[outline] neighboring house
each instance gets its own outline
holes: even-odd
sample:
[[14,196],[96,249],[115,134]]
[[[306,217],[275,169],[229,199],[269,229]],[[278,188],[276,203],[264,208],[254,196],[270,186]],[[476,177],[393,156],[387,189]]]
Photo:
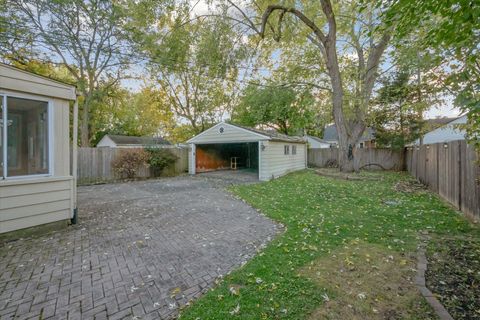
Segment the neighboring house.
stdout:
[[[375,131],[373,128],[367,127],[364,132],[363,136],[359,140],[356,146],[358,148],[376,148],[375,135]],[[328,143],[333,147],[338,146],[338,136],[337,129],[335,124],[326,127],[324,131],[323,140]]]
[[467,116],[463,115],[451,121],[444,125],[425,134],[421,139],[417,139],[414,144],[416,145],[440,143],[457,140],[465,140],[465,130],[457,127],[467,122]]
[[328,142],[320,138],[314,136],[306,135],[305,138],[307,140],[308,144],[308,148],[313,149],[318,149],[331,148],[331,144]]
[[115,135],[107,134],[98,142],[97,147],[125,148],[131,148],[154,147],[162,147],[171,146],[171,143],[159,137],[141,137],[133,136]]
[[[0,63],[0,222],[0,234],[16,230],[73,218],[76,211],[76,180],[70,169],[70,102],[76,100],[76,90],[74,86],[53,80]],[[77,104],[74,103],[74,115],[78,114]],[[76,147],[72,151],[75,158]],[[75,121],[74,130],[78,127]],[[72,165],[75,169],[76,162]]]
[[236,164],[237,168],[257,172],[259,180],[264,181],[281,176],[290,172],[306,168],[307,146],[304,137],[290,136],[274,132],[268,132],[222,122],[216,125],[187,141],[191,148],[189,155],[189,174],[195,174],[201,172],[230,169]]
[[433,131],[433,130],[445,125],[452,121],[457,119],[459,117],[435,117],[437,118],[425,119],[424,122],[423,128],[425,132]]

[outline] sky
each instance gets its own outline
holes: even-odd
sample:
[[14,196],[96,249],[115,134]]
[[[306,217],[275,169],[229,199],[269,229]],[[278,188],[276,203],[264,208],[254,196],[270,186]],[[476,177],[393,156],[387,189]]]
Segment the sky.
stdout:
[[428,119],[440,117],[456,117],[460,116],[461,112],[458,108],[456,108],[451,104],[453,103],[446,103],[443,105],[438,107],[434,107],[429,110],[424,114],[424,118]]

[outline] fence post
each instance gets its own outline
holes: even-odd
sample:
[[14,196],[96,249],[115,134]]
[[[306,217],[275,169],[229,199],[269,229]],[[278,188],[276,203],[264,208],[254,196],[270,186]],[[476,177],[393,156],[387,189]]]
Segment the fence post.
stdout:
[[462,142],[458,143],[458,168],[459,176],[458,183],[459,181],[458,196],[458,207],[460,211],[462,207],[462,161],[461,163],[462,157],[462,152],[461,143]]

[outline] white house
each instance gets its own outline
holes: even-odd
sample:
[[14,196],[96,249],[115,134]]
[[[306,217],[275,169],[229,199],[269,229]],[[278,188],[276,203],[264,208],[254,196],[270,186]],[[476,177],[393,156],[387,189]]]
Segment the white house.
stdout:
[[97,147],[125,148],[131,148],[154,147],[161,147],[170,146],[171,143],[159,137],[141,137],[133,136],[117,135],[107,134],[98,142]]
[[[76,207],[76,185],[75,178],[70,169],[70,103],[76,100],[76,90],[73,86],[31,73],[0,63],[0,234],[16,230],[59,221],[67,221],[75,217]],[[76,140],[78,109],[75,101],[74,105],[73,140]],[[73,151],[74,159],[72,167],[76,169],[76,147]]]
[[314,136],[306,135],[305,138],[308,143],[308,148],[313,149],[319,149],[330,148],[332,144],[320,138]]
[[[363,135],[359,139],[357,145],[356,143],[356,148],[375,148],[376,144],[375,139],[375,131],[373,128],[367,127],[364,131]],[[337,129],[335,124],[333,124],[325,127],[323,138],[322,140],[330,144],[331,146],[336,147],[338,146],[338,134]]]
[[415,145],[426,144],[442,143],[450,141],[459,140],[464,140],[466,131],[458,126],[467,122],[467,117],[468,116],[464,115],[459,117],[436,129],[429,132],[424,135],[422,141],[418,138],[415,142]]
[[221,122],[187,141],[191,148],[189,155],[189,173],[194,174],[202,172],[235,168],[255,171],[258,175],[259,180],[264,181],[281,176],[293,171],[305,169],[307,165],[307,148],[306,141],[303,137],[289,136],[272,132],[267,132],[251,128]]

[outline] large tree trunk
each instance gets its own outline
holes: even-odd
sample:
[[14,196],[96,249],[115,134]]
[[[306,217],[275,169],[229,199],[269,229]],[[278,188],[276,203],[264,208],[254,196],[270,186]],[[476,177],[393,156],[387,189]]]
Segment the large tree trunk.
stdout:
[[[333,114],[337,130],[339,146],[339,162],[340,170],[346,172],[354,171],[354,162],[355,146],[365,129],[364,110],[368,105],[377,74],[377,70],[380,59],[387,46],[390,37],[389,33],[384,33],[378,43],[374,45],[372,37],[368,58],[365,62],[365,53],[358,38],[354,39],[356,43],[355,48],[358,54],[360,75],[361,90],[356,98],[360,101],[358,106],[352,111],[356,114],[351,121],[344,112],[343,107],[344,88],[343,88],[336,47],[337,26],[334,11],[330,0],[320,0],[321,5],[328,24],[328,34],[324,33],[323,28],[319,27],[302,12],[294,7],[288,7],[281,5],[269,5],[262,16],[261,30],[257,29],[252,21],[242,12],[254,30],[264,37],[268,18],[275,11],[281,12],[278,22],[278,34],[276,38],[277,42],[281,33],[280,27],[285,13],[291,13],[311,29],[313,35],[307,36],[313,43],[317,45],[326,63],[327,70],[331,81]],[[355,26],[353,34],[355,37],[356,31]]]
[[80,145],[83,147],[89,147],[90,145],[89,123],[90,114],[90,108],[91,98],[88,96],[86,96],[84,102],[82,106],[82,114],[80,126]]
[[345,118],[343,107],[343,100],[344,94],[341,75],[338,63],[338,58],[334,41],[327,43],[325,55],[327,68],[330,77],[332,88],[332,96],[333,114],[338,136],[339,150],[338,156],[339,168],[341,172],[352,172],[355,170],[354,165],[354,148],[359,136],[358,134],[363,134],[363,130],[359,133],[355,130],[349,130],[351,129]]
[[89,132],[89,126],[88,121],[89,123],[89,117],[88,110],[84,104],[83,108],[84,107],[82,111],[82,118],[80,128],[80,145],[83,147],[89,147],[90,145]]

